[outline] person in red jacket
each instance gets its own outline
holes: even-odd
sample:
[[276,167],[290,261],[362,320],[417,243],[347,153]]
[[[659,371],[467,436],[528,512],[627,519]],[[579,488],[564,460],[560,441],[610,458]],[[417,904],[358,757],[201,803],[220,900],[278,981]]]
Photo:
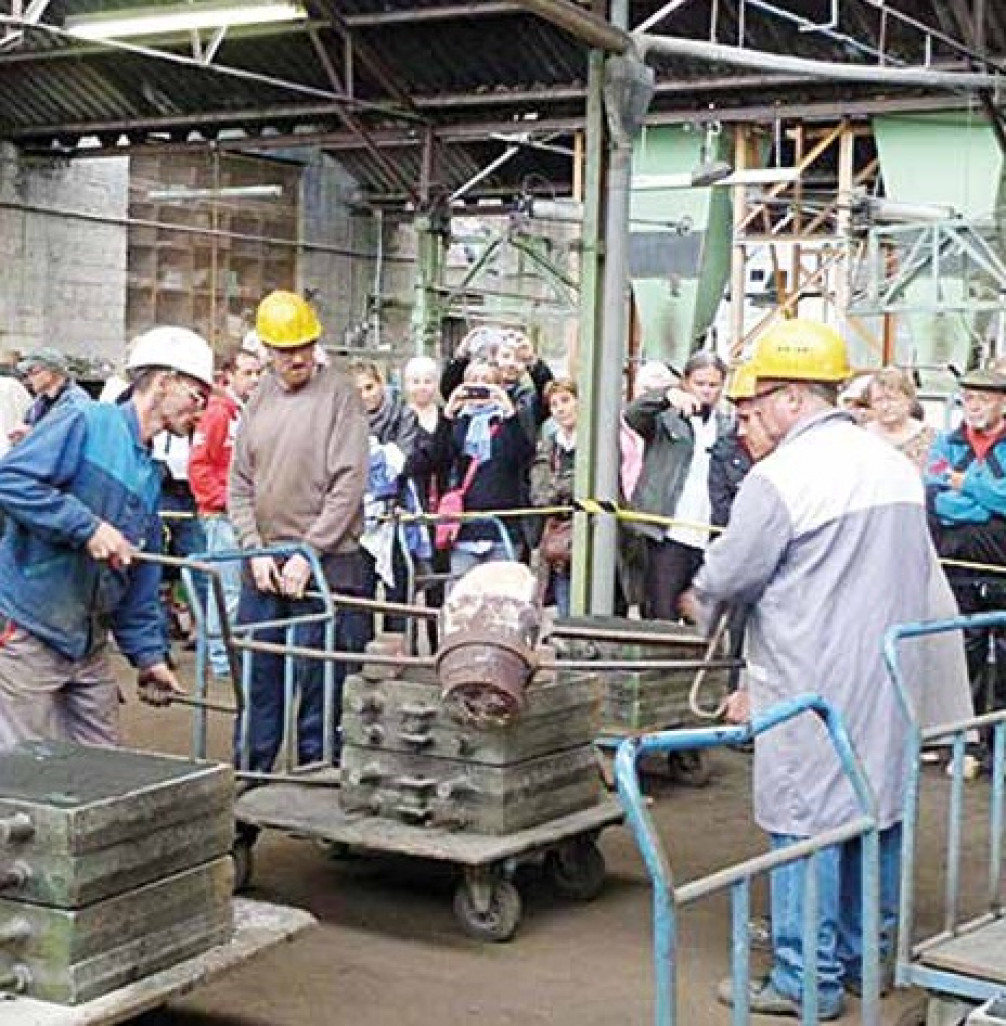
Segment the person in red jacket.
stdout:
[[[244,403],[257,385],[261,372],[261,364],[257,354],[243,349],[237,349],[224,355],[219,364],[219,384],[211,398],[193,439],[189,462],[189,480],[200,517],[204,518],[207,549],[212,553],[239,549],[227,512],[227,483],[236,432]],[[209,662],[215,676],[222,677],[229,673],[227,654],[219,635],[219,612],[211,600],[208,607]],[[240,562],[230,561],[219,564],[229,621],[235,616],[240,592]]]

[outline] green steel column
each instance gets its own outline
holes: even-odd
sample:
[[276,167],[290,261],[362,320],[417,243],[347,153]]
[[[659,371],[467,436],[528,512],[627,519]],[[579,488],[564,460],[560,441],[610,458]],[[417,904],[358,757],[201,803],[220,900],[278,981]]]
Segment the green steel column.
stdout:
[[443,277],[449,220],[430,214],[416,215],[414,226],[416,237],[416,264],[413,290],[414,294],[411,318],[411,331],[415,352],[419,355],[436,355],[438,351],[441,325],[440,293]]
[[[598,377],[601,371],[598,359],[598,340],[602,326],[602,287],[604,260],[602,229],[604,214],[604,187],[606,156],[603,101],[604,53],[593,50],[589,56],[585,143],[584,208],[580,257],[580,301],[577,375],[579,394],[575,491],[578,499],[595,496],[597,440],[598,423],[595,415]],[[571,606],[573,615],[582,615],[588,612],[595,551],[592,543],[592,521],[583,515],[577,515],[575,524]]]

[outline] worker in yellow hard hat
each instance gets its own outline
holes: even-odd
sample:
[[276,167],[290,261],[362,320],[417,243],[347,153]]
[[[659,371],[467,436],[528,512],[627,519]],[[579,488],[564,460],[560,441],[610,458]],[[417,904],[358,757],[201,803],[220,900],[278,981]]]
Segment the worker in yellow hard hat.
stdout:
[[[228,486],[228,510],[240,547],[252,551],[279,545],[297,545],[316,556],[330,589],[342,593],[361,594],[365,570],[359,542],[363,527],[362,507],[368,468],[368,425],[355,385],[333,366],[319,362],[322,326],[312,306],[295,292],[275,291],[264,298],[258,307],[255,327],[271,366],[248,401],[236,439]],[[311,582],[311,561],[300,552],[282,559],[262,554],[251,555],[239,602],[238,621],[244,623],[284,620],[321,612],[317,600],[304,598]],[[257,652],[253,661],[247,739],[239,738],[238,765],[260,772],[270,771],[284,736],[284,657]],[[299,693],[295,760],[302,764],[338,757],[325,738],[339,738],[334,724],[324,724],[323,667],[319,660],[305,660],[295,670]],[[360,650],[368,639],[369,620],[358,613],[339,610],[336,620],[339,649]],[[321,618],[298,628],[297,645],[324,648]],[[260,640],[282,640],[282,630],[255,633]],[[338,718],[341,695],[334,694],[331,707]],[[345,669],[340,664],[334,675],[338,687]]]
[[[768,449],[741,482],[725,532],[709,546],[690,595],[692,612],[707,623],[717,609],[749,605],[746,687],[730,696],[727,718],[736,723],[809,692],[818,693],[841,715],[869,781],[880,833],[880,953],[889,967],[896,926],[907,725],[883,659],[883,639],[891,626],[929,618],[931,581],[941,573],[929,536],[922,484],[914,467],[888,444],[861,429],[835,405],[838,385],[849,373],[845,343],[834,328],[793,319],[770,328],[756,342],[744,384],[735,377],[735,389],[749,433],[757,419]],[[863,813],[817,717],[804,715],[760,735],[755,739],[754,816],[780,854],[801,840],[848,825]],[[842,1015],[846,993],[861,991],[864,959],[877,956],[875,938],[864,937],[861,899],[861,852],[858,839],[823,850],[816,858],[818,922],[808,939],[817,945],[818,1016],[823,1022]],[[752,982],[743,999],[755,1013],[800,1016],[804,1010],[806,957],[804,931],[805,865],[795,859],[772,871],[771,889],[773,963],[768,977]],[[920,652],[906,653],[908,680],[925,675]],[[717,992],[721,1002],[734,1004],[736,988],[726,979]]]

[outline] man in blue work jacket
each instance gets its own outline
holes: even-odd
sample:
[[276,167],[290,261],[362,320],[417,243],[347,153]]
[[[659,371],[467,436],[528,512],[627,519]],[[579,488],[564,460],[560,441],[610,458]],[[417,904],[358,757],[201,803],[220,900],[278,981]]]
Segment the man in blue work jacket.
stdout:
[[136,551],[160,549],[160,528],[157,512],[161,476],[148,448],[154,435],[163,430],[190,435],[213,387],[213,352],[202,337],[184,328],[158,327],[137,338],[127,363],[132,389],[131,400],[121,405],[87,403],[54,411],[0,462],[0,508],[9,520],[0,547],[0,752],[26,740],[51,739],[103,745],[118,744],[118,689],[106,653],[108,631],[137,670],[140,698],[153,705],[166,705],[182,690],[167,664],[158,595],[160,567],[133,558]]

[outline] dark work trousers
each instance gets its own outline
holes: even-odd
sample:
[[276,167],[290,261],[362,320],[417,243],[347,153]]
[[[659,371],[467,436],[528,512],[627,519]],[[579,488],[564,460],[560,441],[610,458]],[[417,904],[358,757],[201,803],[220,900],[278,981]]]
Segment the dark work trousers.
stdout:
[[[1006,631],[1001,628],[965,631],[965,646],[975,712],[980,714],[1006,707]],[[931,516],[930,526],[939,555],[944,558],[1006,567],[1006,519],[996,517],[984,524],[941,525]],[[946,570],[949,581],[963,615],[1006,609],[1006,575],[949,566]]]
[[677,606],[681,594],[687,590],[700,567],[704,556],[704,550],[669,540],[655,541],[647,539],[647,560],[645,578],[645,592],[642,613],[645,619],[678,620],[680,615]]
[[[283,743],[285,716],[284,672],[286,656],[255,651],[252,658],[250,693],[246,696],[249,720],[248,770],[269,773]],[[293,668],[297,707],[296,746],[298,764],[314,763],[322,758],[324,730],[324,663],[318,659],[294,658]],[[312,599],[296,600],[258,591],[246,566],[243,578],[237,618],[239,624],[254,624],[305,616],[320,611],[320,602]],[[356,596],[363,595],[365,571],[361,552],[323,556],[322,567],[330,590]],[[344,609],[335,614],[335,649],[350,652],[362,651],[371,637],[372,624],[370,615],[364,611]],[[337,662],[334,672],[335,689],[333,714],[335,733],[334,761],[339,762],[342,683],[347,672],[356,672],[353,666]],[[296,626],[291,642],[298,647],[324,649],[324,622],[316,621]],[[287,630],[282,626],[253,632],[252,639],[282,644],[287,643]],[[235,764],[242,769],[241,720],[235,728]]]

